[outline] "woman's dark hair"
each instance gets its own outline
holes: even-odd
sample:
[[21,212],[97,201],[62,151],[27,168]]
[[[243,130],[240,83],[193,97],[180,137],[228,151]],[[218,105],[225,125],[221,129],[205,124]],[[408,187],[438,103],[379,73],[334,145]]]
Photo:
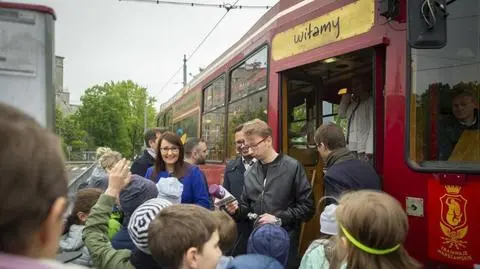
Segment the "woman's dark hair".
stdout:
[[93,206],[94,206],[102,193],[102,190],[94,188],[85,188],[78,191],[72,211],[67,220],[65,227],[64,233],[68,232],[72,224],[76,224],[78,225],[82,223],[78,217],[79,211],[88,214]]
[[184,147],[180,137],[176,134],[172,132],[165,132],[162,136],[157,145],[157,158],[155,159],[154,170],[151,176],[150,180],[156,181],[156,178],[159,173],[166,170],[166,164],[163,159],[161,155],[161,145],[164,140],[170,143],[179,148],[178,159],[176,163],[175,163],[173,175],[179,179],[183,177],[188,169],[188,165],[184,161]]

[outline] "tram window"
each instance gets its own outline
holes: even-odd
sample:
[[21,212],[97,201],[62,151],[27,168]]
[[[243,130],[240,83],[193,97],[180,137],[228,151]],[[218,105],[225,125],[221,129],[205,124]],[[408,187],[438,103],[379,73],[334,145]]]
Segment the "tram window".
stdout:
[[225,147],[224,143],[225,123],[225,108],[223,107],[204,114],[202,118],[202,136],[207,142],[209,149],[207,160],[218,161],[223,161],[224,157]]
[[480,116],[479,112],[480,90],[480,59],[478,41],[480,34],[479,20],[480,10],[477,1],[458,1],[449,6],[449,15],[447,20],[448,45],[441,49],[411,49],[411,82],[409,128],[409,158],[420,168],[433,168],[463,170],[478,170],[480,162]]
[[209,86],[204,89],[204,94],[203,101],[204,99],[203,108],[204,106],[203,111],[206,112],[215,109],[224,105],[225,101],[225,76],[223,75],[213,81]]
[[345,137],[347,137],[348,121],[347,119],[338,115],[339,105],[334,103],[331,103],[327,101],[323,101],[322,104],[322,108],[323,112],[322,117],[322,124],[326,124],[327,123],[332,122],[340,126],[343,130]]
[[163,121],[163,126],[167,128],[169,129],[167,130],[172,130],[172,125],[171,127],[172,121],[171,123],[172,115],[172,109],[170,108],[164,112]]
[[289,133],[289,137],[291,137],[290,142],[293,145],[305,145],[307,142],[308,123],[307,122],[307,105],[305,99],[303,103],[293,108],[291,117],[292,119],[290,123]]
[[234,142],[234,136],[233,132],[236,126],[246,122],[253,119],[258,118],[262,120],[267,121],[267,91],[265,90],[254,94],[230,104],[228,111],[228,155],[229,159],[234,159],[237,155]]
[[230,101],[234,101],[239,99],[249,94],[266,88],[267,82],[267,73],[268,51],[266,46],[246,60],[244,63],[234,69],[231,73],[230,80],[231,80],[230,97]]
[[209,111],[212,109],[213,105],[213,97],[212,95],[213,91],[211,87],[206,87],[208,88],[204,89],[203,104],[203,111]]
[[186,138],[193,137],[197,137],[198,133],[198,113],[196,113],[192,115],[177,122],[173,124],[173,131],[180,135],[186,134]]

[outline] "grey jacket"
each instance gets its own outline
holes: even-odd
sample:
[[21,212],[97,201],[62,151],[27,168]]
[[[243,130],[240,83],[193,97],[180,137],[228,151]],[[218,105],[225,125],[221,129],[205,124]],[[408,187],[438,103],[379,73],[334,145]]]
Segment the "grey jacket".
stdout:
[[72,261],[72,263],[80,265],[85,266],[91,267],[92,265],[90,254],[83,241],[82,237],[82,233],[84,226],[82,225],[76,225],[74,224],[70,226],[69,231],[61,240],[59,244],[59,249],[64,252],[77,251],[81,251],[82,255],[78,258]]
[[248,213],[255,213],[259,215],[266,213],[273,215],[281,219],[283,227],[288,231],[297,228],[300,223],[307,221],[313,217],[315,210],[314,200],[311,186],[308,180],[303,166],[297,160],[285,155],[281,155],[279,160],[271,164],[265,176],[260,161],[258,161],[245,173],[245,186],[240,201],[240,205],[236,215],[237,220],[246,218]]

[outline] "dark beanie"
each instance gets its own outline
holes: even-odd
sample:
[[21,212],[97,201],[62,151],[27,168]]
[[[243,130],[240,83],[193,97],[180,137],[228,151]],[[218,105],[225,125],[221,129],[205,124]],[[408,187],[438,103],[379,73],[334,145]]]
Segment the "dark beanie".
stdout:
[[129,224],[130,217],[133,213],[140,205],[149,200],[157,197],[158,193],[157,187],[152,181],[142,177],[138,175],[132,175],[132,181],[121,191],[119,196],[120,206],[125,216],[123,223],[125,227]]
[[248,241],[247,253],[252,254],[259,254],[267,256],[274,258],[278,261],[284,266],[287,266],[288,257],[290,245],[290,240],[287,231],[278,225],[274,224],[264,224],[255,229],[251,234]]
[[276,260],[272,258],[263,255],[255,254],[249,254],[245,255],[241,255],[236,257],[227,265],[226,269],[247,269],[245,268],[252,269],[283,269],[284,267]]

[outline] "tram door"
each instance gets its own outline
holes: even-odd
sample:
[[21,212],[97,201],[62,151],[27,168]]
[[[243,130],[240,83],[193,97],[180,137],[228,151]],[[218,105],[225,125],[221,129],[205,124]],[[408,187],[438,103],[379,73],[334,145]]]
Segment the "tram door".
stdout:
[[[305,167],[308,178],[312,184],[317,207],[317,211],[314,217],[302,227],[299,250],[302,255],[313,240],[318,239],[320,232],[319,215],[323,209],[323,205],[318,205],[318,201],[323,197],[324,190],[323,179],[323,171],[324,165],[317,151],[314,136],[316,129],[323,123],[333,122],[341,126],[344,131],[346,138],[348,120],[339,114],[339,107],[343,94],[348,94],[352,87],[352,83],[360,81],[365,89],[370,93],[372,98],[378,97],[375,91],[378,84],[374,82],[380,73],[383,81],[383,66],[376,68],[377,50],[372,48],[359,51],[324,60],[282,72],[282,134],[281,147],[283,152],[300,161]],[[375,136],[378,136],[378,132],[384,128],[375,127]],[[380,114],[375,110],[374,122]],[[381,155],[374,153],[372,158],[376,159]],[[372,160],[372,165],[376,166],[377,160]],[[377,172],[382,169],[378,166]],[[380,99],[384,100],[382,94]]]

